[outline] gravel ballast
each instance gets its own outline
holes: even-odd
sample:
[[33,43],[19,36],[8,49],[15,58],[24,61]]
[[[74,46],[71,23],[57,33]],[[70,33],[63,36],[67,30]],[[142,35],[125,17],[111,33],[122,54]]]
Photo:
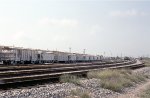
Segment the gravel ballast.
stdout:
[[[82,79],[80,85],[76,85],[71,83],[63,83],[49,84],[41,85],[29,88],[25,88],[15,89],[0,91],[0,98],[69,98],[70,95],[71,97],[71,91],[74,90],[80,90],[78,91],[85,93],[83,92],[88,92],[88,93],[91,97],[92,98],[117,98],[117,96],[121,95],[118,93],[107,89],[101,88],[100,83],[100,82],[102,82],[98,79]],[[143,68],[134,70],[133,72],[145,74],[150,76],[150,67],[145,67]]]
[[29,88],[15,89],[10,90],[6,91],[0,91],[0,98],[65,98],[69,96],[70,96],[72,90],[79,90],[79,91],[84,93],[85,92],[89,92],[91,97],[94,98],[113,98],[110,96],[114,95],[112,96],[116,96],[119,94],[112,91],[105,89],[101,88],[99,84],[100,81],[97,79],[84,79],[86,80],[82,80],[81,86],[70,83],[66,83],[58,84],[60,83],[54,84],[49,84],[36,87]]

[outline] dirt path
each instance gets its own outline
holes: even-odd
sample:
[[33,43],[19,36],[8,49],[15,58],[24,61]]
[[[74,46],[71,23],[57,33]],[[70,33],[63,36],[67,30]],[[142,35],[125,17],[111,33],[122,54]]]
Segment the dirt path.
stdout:
[[125,94],[120,95],[118,98],[140,98],[138,95],[142,93],[143,91],[147,89],[148,86],[150,86],[150,78],[146,83],[139,85],[133,90],[129,92],[128,92]]

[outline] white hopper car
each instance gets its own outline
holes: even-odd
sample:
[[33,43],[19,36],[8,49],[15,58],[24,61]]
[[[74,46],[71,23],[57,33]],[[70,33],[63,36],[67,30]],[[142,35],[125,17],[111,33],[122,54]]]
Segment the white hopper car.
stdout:
[[60,62],[64,63],[77,62],[83,62],[94,61],[101,60],[102,58],[102,56],[98,56],[97,54],[97,56],[85,54],[76,53],[72,53],[56,51],[52,51],[36,49],[21,48],[19,47],[0,46],[0,62],[4,62],[6,64],[30,64],[45,63]]
[[85,62],[89,62],[90,58],[89,60],[90,55],[86,54],[83,55],[83,59]]
[[55,51],[53,51],[53,53],[55,57],[54,58],[54,62],[68,62],[69,56],[69,54],[65,52]]
[[50,63],[54,62],[54,56],[53,52],[47,51],[43,51],[42,54],[42,62],[45,63]]
[[76,54],[74,53],[68,53],[68,62],[76,62]]
[[77,52],[76,56],[76,60],[77,62],[81,62],[84,61],[84,54],[78,54]]

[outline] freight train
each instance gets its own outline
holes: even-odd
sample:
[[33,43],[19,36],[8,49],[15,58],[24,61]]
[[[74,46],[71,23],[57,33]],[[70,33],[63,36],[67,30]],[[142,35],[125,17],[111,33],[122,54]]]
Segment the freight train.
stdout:
[[1,64],[36,64],[53,63],[68,63],[83,62],[100,61],[104,58],[103,57],[102,55],[91,55],[87,54],[73,53],[68,52],[54,51],[45,50],[37,49],[32,49],[19,47],[5,46],[0,46],[0,60]]

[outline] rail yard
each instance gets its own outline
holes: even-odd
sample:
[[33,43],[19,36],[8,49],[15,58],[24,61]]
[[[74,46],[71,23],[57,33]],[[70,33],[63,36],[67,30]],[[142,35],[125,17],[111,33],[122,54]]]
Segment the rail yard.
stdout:
[[149,46],[150,38],[150,31],[149,27],[150,23],[150,2],[147,0],[0,0],[0,98],[150,98],[150,44]]
[[21,82],[38,80],[54,78],[54,77],[58,77],[64,74],[74,74],[85,73],[91,70],[103,69],[108,68],[133,68],[143,66],[143,63],[138,60],[133,58],[129,58],[128,60],[121,58],[106,58],[101,55],[95,55],[97,56],[86,54],[72,53],[56,51],[52,51],[36,49],[29,49],[14,47],[4,46],[0,46],[0,58],[1,62],[0,69],[0,85],[4,84]]

